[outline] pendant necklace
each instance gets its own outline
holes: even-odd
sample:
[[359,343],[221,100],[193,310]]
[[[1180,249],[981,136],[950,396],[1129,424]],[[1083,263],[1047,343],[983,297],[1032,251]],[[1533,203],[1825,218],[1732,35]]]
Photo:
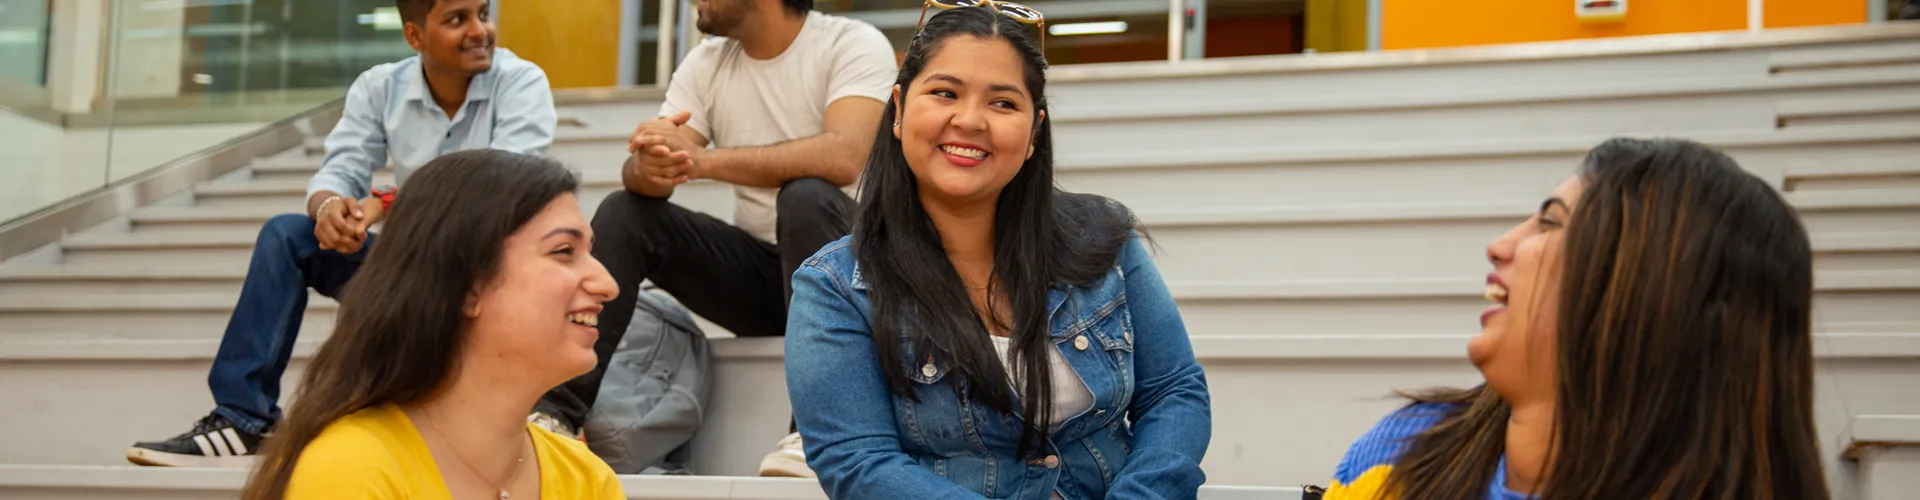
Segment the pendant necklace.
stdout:
[[[489,480],[475,467],[470,463],[452,442],[448,441],[448,446],[458,460],[476,476],[498,492],[498,500],[510,500],[511,496],[507,488],[503,486],[494,484]],[[429,423],[444,440],[448,435],[440,427],[427,409],[422,406],[421,412],[427,419]],[[520,464],[524,462],[524,454],[516,459],[514,468],[503,484],[511,485],[521,470]]]

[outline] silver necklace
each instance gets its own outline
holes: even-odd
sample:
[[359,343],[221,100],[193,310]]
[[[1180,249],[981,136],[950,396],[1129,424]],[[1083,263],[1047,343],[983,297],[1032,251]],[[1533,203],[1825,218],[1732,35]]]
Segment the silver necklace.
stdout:
[[[488,478],[469,462],[451,441],[447,440],[449,449],[461,463],[469,469],[473,474],[498,492],[498,500],[510,500],[511,496],[507,488],[491,482]],[[421,407],[421,414],[425,416],[429,423],[443,439],[447,439],[448,436],[425,407]],[[516,459],[514,468],[503,484],[511,485],[521,470],[520,466],[524,459],[524,452]]]

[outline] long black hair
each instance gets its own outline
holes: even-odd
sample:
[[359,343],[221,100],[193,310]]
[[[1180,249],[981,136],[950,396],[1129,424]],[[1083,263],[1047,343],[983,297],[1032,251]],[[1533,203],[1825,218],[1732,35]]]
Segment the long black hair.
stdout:
[[[1049,336],[1046,307],[1050,288],[1096,282],[1114,265],[1135,226],[1133,215],[1117,203],[1097,196],[1061,192],[1055,185],[1050,122],[1037,117],[1046,108],[1045,79],[1046,62],[1034,42],[1033,28],[980,6],[943,11],[931,17],[910,45],[897,79],[903,97],[931,57],[951,38],[961,36],[1007,41],[1021,57],[1027,94],[1035,97],[1032,154],[998,196],[993,231],[995,245],[989,291],[1004,291],[1011,310],[1009,362],[1014,374],[1001,364],[982,321],[919,198],[917,183],[890,125],[897,119],[899,102],[887,103],[862,180],[862,200],[852,232],[852,244],[872,299],[871,327],[879,362],[890,390],[906,398],[915,398],[911,379],[928,360],[939,359],[953,367],[945,382],[964,398],[973,397],[1006,414],[1019,413],[1025,422],[1019,454],[1035,454],[1049,438],[1052,396],[1048,356],[1055,347]],[[1022,388],[1016,399],[1011,380]],[[1000,317],[990,308],[985,318]]]
[[295,401],[262,450],[261,457],[241,496],[247,500],[266,500],[283,498],[298,457],[329,423],[364,409],[385,404],[411,404],[429,399],[449,381],[466,340],[467,318],[462,311],[466,300],[475,289],[493,280],[499,268],[505,240],[562,195],[575,192],[579,184],[575,175],[552,159],[495,150],[471,150],[444,155],[423,166],[396,198],[379,242],[340,298],[340,314],[334,334],[324,342],[304,374]]
[[[1720,152],[1687,140],[1613,139],[1592,150],[1578,174],[1587,184],[1566,228],[1556,334],[1556,414],[1547,470],[1541,471],[1543,500],[1630,498],[1714,498],[1818,500],[1828,498],[1813,415],[1812,252],[1806,230],[1781,195]],[[1416,401],[1449,403],[1451,408],[1443,421],[1414,438],[1388,478],[1388,490],[1404,500],[1461,500],[1482,498],[1503,453],[1509,405],[1484,385],[1468,390],[1436,390],[1413,396]]]

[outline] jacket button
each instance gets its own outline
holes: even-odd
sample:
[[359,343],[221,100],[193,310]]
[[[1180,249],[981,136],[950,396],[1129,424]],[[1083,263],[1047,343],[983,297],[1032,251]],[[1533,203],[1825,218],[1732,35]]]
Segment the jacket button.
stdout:
[[1057,456],[1050,455],[1044,459],[1043,463],[1046,468],[1050,469],[1057,469],[1059,462]]
[[1076,337],[1073,342],[1076,349],[1084,351],[1088,348],[1089,342],[1085,335],[1081,335]]
[[928,377],[932,377],[936,375],[938,371],[936,367],[931,363],[930,363],[923,366],[921,370],[924,376]]

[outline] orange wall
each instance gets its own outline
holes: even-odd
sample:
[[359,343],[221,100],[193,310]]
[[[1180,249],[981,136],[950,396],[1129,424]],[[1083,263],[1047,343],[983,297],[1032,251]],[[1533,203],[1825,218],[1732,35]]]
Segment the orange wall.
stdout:
[[1765,27],[1770,28],[1861,23],[1867,22],[1867,6],[1865,2],[1850,0],[1766,0],[1763,13]]
[[[1626,21],[1613,23],[1581,23],[1574,17],[1572,1],[1562,0],[1382,0],[1382,46],[1386,49],[1424,48],[1726,30],[1743,30],[1747,28],[1746,0],[1630,0]],[[1766,27],[1782,27],[1865,22],[1865,2],[1857,0],[1767,0],[1764,13]]]

